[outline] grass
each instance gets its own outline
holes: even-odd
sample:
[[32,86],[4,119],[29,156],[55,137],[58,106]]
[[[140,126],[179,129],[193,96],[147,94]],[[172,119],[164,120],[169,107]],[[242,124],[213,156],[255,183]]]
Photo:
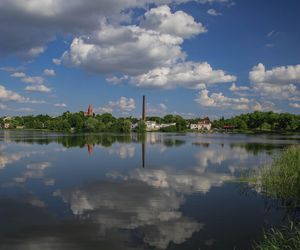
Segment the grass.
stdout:
[[300,249],[300,229],[299,224],[296,224],[292,222],[290,222],[288,226],[285,226],[280,229],[272,228],[267,232],[264,232],[263,237],[263,238],[260,242],[256,242],[253,247],[254,250],[293,250]]
[[262,169],[258,179],[259,180],[262,192],[273,198],[284,199],[291,200],[289,199],[300,200],[300,146],[290,146],[284,150],[280,156],[275,158],[270,166],[265,167]]
[[[252,178],[252,183],[265,194],[270,197],[280,200],[282,205],[286,208],[294,210],[299,212],[300,190],[300,146],[290,146],[284,150],[281,154],[274,159],[272,164],[263,168],[256,176]],[[261,241],[253,245],[253,250],[292,250],[300,249],[300,226],[299,222],[290,221],[288,225],[281,228],[272,228],[268,231],[263,233],[263,236]]]

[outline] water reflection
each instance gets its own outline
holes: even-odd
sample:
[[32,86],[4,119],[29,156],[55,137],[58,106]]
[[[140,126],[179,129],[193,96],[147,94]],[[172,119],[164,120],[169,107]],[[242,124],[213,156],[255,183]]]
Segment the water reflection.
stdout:
[[[236,185],[228,183],[245,170],[257,168],[271,159],[270,154],[276,153],[285,145],[296,142],[296,139],[282,140],[275,138],[266,139],[241,136],[164,134],[158,133],[124,135],[102,134],[74,136],[65,136],[48,133],[10,132],[4,134],[0,139],[0,221],[0,249],[96,249],[100,247],[108,249],[232,249],[237,246],[243,249],[249,247],[251,237],[256,237],[266,220],[275,224],[279,212],[273,211],[266,215],[264,209],[264,200],[259,196],[242,197]],[[237,213],[232,212],[235,208],[240,208]],[[247,224],[247,230],[240,229]]]

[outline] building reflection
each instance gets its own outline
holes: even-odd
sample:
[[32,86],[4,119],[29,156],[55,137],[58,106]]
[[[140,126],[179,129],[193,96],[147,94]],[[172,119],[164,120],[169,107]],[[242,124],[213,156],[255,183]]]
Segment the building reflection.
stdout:
[[89,156],[92,156],[93,150],[93,144],[87,144],[87,147]]

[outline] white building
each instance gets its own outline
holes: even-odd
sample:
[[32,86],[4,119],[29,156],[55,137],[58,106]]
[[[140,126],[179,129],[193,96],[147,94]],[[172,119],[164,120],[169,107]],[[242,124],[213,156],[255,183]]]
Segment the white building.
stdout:
[[146,125],[146,129],[149,130],[158,130],[160,128],[159,124],[158,124],[154,121],[146,121],[145,123]]
[[195,130],[211,130],[212,125],[209,118],[208,117],[204,117],[206,118],[200,120],[197,124],[190,124],[190,129]]
[[4,129],[6,129],[10,128],[10,123],[12,119],[12,118],[8,116],[3,119],[4,123],[4,127],[3,125]]
[[174,126],[177,124],[175,123],[161,124],[157,124],[156,121],[146,121],[146,130],[158,130],[162,128],[171,127],[169,126]]

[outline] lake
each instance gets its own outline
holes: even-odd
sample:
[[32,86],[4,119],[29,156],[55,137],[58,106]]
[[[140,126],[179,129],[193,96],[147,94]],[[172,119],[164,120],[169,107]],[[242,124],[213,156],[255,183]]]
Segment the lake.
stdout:
[[77,135],[67,135],[38,131],[19,131],[1,130],[0,138],[0,249],[163,249],[251,249],[251,245],[262,236],[263,229],[282,224],[288,214],[276,201],[269,199],[245,183],[237,182],[238,178],[267,164],[286,146],[300,143],[300,136],[217,134],[192,134],[148,133],[143,136],[135,134],[129,135],[101,134]]

